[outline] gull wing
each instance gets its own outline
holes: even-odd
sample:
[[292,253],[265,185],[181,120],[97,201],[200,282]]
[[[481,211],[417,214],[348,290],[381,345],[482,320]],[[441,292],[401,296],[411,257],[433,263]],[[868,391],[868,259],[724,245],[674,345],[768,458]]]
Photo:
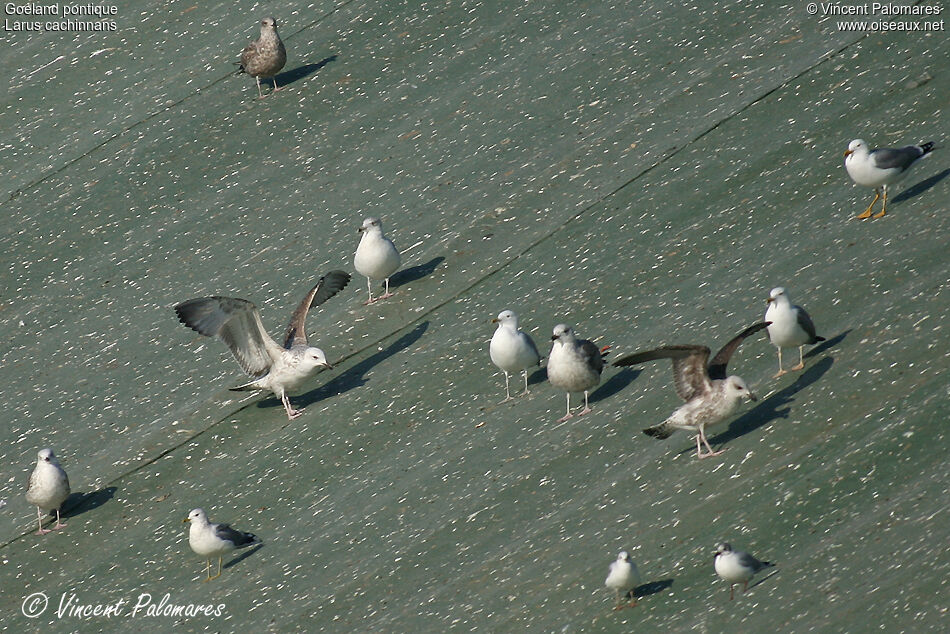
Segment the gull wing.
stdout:
[[726,366],[732,355],[745,338],[771,325],[771,322],[760,322],[747,328],[721,348],[709,364],[708,369],[709,378],[713,380],[727,378]]
[[333,270],[322,277],[303,299],[292,315],[282,346],[287,349],[300,345],[307,346],[307,337],[305,327],[305,321],[310,308],[318,306],[336,294],[346,286],[352,277],[348,273],[338,270]]
[[579,345],[581,355],[587,365],[593,368],[600,375],[604,366],[604,362],[600,350],[595,344],[588,340],[580,340]]
[[814,324],[807,312],[802,308],[798,306],[793,306],[793,308],[796,312],[796,319],[798,324],[808,335],[811,342],[821,341],[824,338],[817,336]]
[[882,148],[873,150],[868,154],[876,168],[883,169],[891,169],[895,168],[901,171],[905,170],[913,163],[926,153],[920,146],[910,145],[899,148]]
[[253,534],[233,529],[227,524],[214,524],[213,528],[215,536],[222,540],[229,541],[233,543],[236,548],[238,548],[259,542],[258,538]]
[[250,376],[258,378],[267,373],[276,359],[282,354],[282,350],[265,331],[257,307],[247,300],[236,298],[213,296],[189,300],[174,306],[180,322],[202,335],[219,338],[226,344],[241,367]]
[[619,367],[635,365],[648,361],[667,358],[672,360],[675,388],[677,393],[684,401],[688,401],[711,390],[711,383],[706,370],[706,363],[711,352],[708,347],[695,345],[671,345],[647,351],[625,355],[616,360],[613,365]]

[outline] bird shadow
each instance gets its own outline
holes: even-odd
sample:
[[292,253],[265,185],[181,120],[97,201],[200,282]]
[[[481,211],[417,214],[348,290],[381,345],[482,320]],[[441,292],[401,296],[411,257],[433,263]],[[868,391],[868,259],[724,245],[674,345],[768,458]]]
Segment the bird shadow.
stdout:
[[437,267],[446,259],[442,256],[438,256],[423,264],[421,264],[398,271],[390,279],[390,288],[396,288],[402,286],[432,274]]
[[801,373],[792,384],[773,394],[762,401],[755,407],[730,423],[728,429],[709,439],[710,444],[722,444],[740,437],[758,429],[767,424],[781,418],[788,418],[791,409],[790,405],[795,394],[817,381],[830,369],[835,361],[830,357],[825,357]]
[[950,174],[950,169],[946,169],[941,172],[922,181],[906,189],[897,196],[892,199],[892,202],[899,202],[913,198],[925,192],[933,187]]
[[771,572],[754,583],[747,588],[750,590],[763,583],[770,578],[775,575],[779,573],[778,567],[773,563],[771,567],[772,571]]
[[820,343],[820,345],[815,346],[804,355],[805,358],[810,358],[816,356],[825,352],[825,351],[837,346],[840,342],[844,340],[853,329],[849,329],[835,336]]
[[529,386],[544,382],[547,378],[547,371],[545,367],[540,367],[528,376],[528,382]]
[[665,579],[659,581],[651,582],[637,586],[632,591],[635,598],[641,598],[662,592],[663,591],[672,587],[674,583],[674,579]]
[[642,370],[636,369],[624,368],[612,376],[589,396],[589,402],[598,402],[617,394],[628,386],[638,377]]
[[103,505],[112,499],[115,495],[117,491],[117,487],[112,486],[86,493],[76,492],[71,494],[64,503],[61,508],[61,513],[62,517],[75,517],[84,513],[95,509]]
[[[407,333],[396,340],[388,346],[363,360],[318,388],[307,393],[295,399],[305,407],[330,397],[342,394],[354,388],[359,387],[367,383],[365,376],[373,367],[392,356],[414,345],[423,335],[429,326],[429,321],[424,321]],[[279,405],[279,401],[275,399],[268,399],[274,402]]]
[[223,569],[227,569],[238,564],[265,546],[263,543],[258,543],[251,548],[242,552],[240,556],[233,558],[222,566]]
[[332,55],[316,63],[306,64],[281,73],[275,77],[279,86],[288,86],[313,74],[337,59],[337,55]]

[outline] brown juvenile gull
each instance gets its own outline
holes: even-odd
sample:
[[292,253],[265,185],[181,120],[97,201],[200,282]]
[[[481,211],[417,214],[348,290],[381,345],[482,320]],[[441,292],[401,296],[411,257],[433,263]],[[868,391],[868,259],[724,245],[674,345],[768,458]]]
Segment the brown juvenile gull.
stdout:
[[604,363],[602,357],[609,346],[600,349],[591,341],[577,339],[571,327],[563,324],[554,327],[552,339],[553,343],[547,364],[547,372],[550,383],[556,387],[565,390],[567,394],[567,413],[556,422],[566,421],[574,416],[570,410],[570,392],[584,392],[585,408],[577,415],[583,415],[591,412],[588,402],[589,390],[599,384]]
[[[206,582],[220,577],[222,568],[223,556],[239,548],[243,548],[262,543],[260,539],[253,534],[236,530],[225,524],[213,524],[209,522],[206,512],[202,509],[196,507],[182,523],[190,523],[189,532],[189,544],[192,550],[200,556],[206,558]],[[212,577],[210,573],[212,558],[216,556],[220,559],[217,574]]]
[[339,270],[326,273],[307,294],[292,315],[282,346],[278,345],[265,331],[257,307],[245,299],[217,296],[192,299],[175,306],[175,311],[183,324],[205,336],[217,336],[227,345],[242,368],[254,380],[231,390],[269,390],[281,399],[289,419],[294,419],[303,412],[291,407],[287,392],[296,388],[310,375],[324,368],[332,369],[321,349],[308,346],[305,323],[309,309],[321,304],[344,288],[351,278],[349,274]]
[[286,62],[286,51],[283,43],[277,31],[277,24],[274,17],[264,17],[261,22],[261,34],[259,38],[246,46],[242,53],[239,65],[242,71],[256,78],[260,98],[263,98],[260,83],[261,78],[274,80],[274,91],[279,90],[275,76],[284,66]]
[[513,310],[503,310],[498,316],[490,321],[499,324],[490,342],[489,353],[492,361],[505,375],[506,401],[511,400],[509,385],[509,373],[522,372],[524,380],[524,394],[528,394],[528,368],[539,366],[541,358],[533,340],[530,335],[518,329],[518,316]]
[[804,345],[811,345],[826,339],[817,335],[815,327],[808,313],[799,306],[791,304],[790,298],[784,287],[777,287],[771,290],[766,313],[764,319],[771,323],[767,330],[770,341],[775,345],[778,351],[778,357],[779,369],[774,379],[788,372],[782,368],[782,348],[798,347],[800,358],[800,363],[789,370],[800,370],[804,369],[803,352]]
[[717,575],[730,584],[730,600],[734,599],[734,584],[743,582],[743,593],[747,589],[748,583],[756,573],[766,568],[775,566],[770,562],[759,561],[749,553],[733,550],[729,543],[720,543],[717,548],[714,564]]
[[[616,594],[616,604],[613,610],[619,610],[625,607],[635,607],[637,603],[636,597],[633,592],[641,580],[637,567],[626,551],[621,551],[615,561],[610,564],[609,573],[605,581],[606,587],[613,589]],[[628,598],[632,600],[624,606],[623,601]]]
[[[70,494],[70,487],[68,477],[66,473],[59,463],[51,448],[43,448],[38,453],[36,466],[30,476],[26,496],[27,503],[37,506],[38,523],[39,527],[36,535],[42,535],[67,527],[60,520],[60,507]],[[43,512],[49,513],[56,510],[56,524],[48,530],[42,527]]]
[[[354,257],[354,267],[359,274],[366,276],[369,297],[365,304],[367,305],[392,296],[389,287],[390,278],[398,269],[401,263],[401,257],[393,242],[384,235],[380,218],[370,217],[365,219],[358,230],[362,235]],[[372,293],[372,280],[385,280],[385,292],[374,300]]]
[[[667,358],[672,360],[675,390],[686,403],[678,408],[665,422],[643,430],[646,434],[659,439],[667,439],[677,428],[696,431],[697,457],[701,459],[721,454],[723,450],[715,453],[708,443],[704,431],[705,427],[718,423],[732,413],[742,398],[758,400],[739,376],[726,376],[726,366],[731,356],[745,338],[756,332],[769,326],[769,322],[761,322],[748,328],[725,345],[707,365],[711,351],[708,347],[696,345],[674,345],[622,356],[612,365],[620,367],[634,365],[653,360]],[[705,445],[709,453],[702,453],[700,442]]]
[[918,145],[910,145],[899,148],[881,148],[870,150],[864,140],[856,139],[850,142],[848,149],[844,154],[846,171],[856,184],[875,188],[875,196],[868,208],[855,218],[865,219],[871,216],[871,211],[877,200],[883,196],[882,209],[873,218],[880,218],[886,214],[887,187],[905,177],[912,166],[931,152],[936,147],[932,141]]

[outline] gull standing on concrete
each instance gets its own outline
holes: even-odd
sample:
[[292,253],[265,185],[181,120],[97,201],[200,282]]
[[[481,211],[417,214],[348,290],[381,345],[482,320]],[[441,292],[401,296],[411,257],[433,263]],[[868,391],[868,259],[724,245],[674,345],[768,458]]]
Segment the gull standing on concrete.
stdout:
[[[685,402],[663,423],[643,430],[645,434],[660,439],[668,438],[677,428],[696,431],[697,457],[701,459],[721,454],[724,450],[714,452],[706,439],[705,428],[721,421],[731,414],[742,399],[758,400],[739,376],[727,376],[726,367],[731,356],[745,338],[768,326],[769,322],[761,322],[748,328],[725,345],[707,365],[711,351],[708,347],[696,345],[674,345],[622,356],[612,365],[622,367],[659,359],[668,358],[672,360],[675,390]],[[701,442],[708,449],[708,453],[702,453]]]
[[540,366],[540,355],[533,340],[529,335],[518,328],[518,316],[514,311],[504,310],[495,318],[490,321],[499,324],[490,342],[490,358],[495,365],[503,371],[505,377],[506,397],[504,402],[512,399],[509,389],[509,373],[523,372],[524,381],[524,395],[528,394],[528,368]]
[[[389,290],[389,277],[398,270],[401,262],[400,255],[392,241],[383,234],[380,218],[371,217],[364,220],[359,230],[362,235],[354,257],[354,266],[358,273],[367,277],[369,299],[364,303],[367,305],[392,296]],[[385,290],[384,294],[374,299],[372,293],[372,280],[385,280]]]
[[[262,543],[255,535],[233,529],[228,524],[213,524],[209,522],[206,512],[202,509],[196,507],[182,523],[190,523],[189,532],[189,544],[192,550],[200,556],[206,558],[206,582],[221,576],[223,556],[239,548],[243,548]],[[213,578],[210,574],[211,562],[216,555],[219,559],[219,564],[217,573]]]
[[804,345],[811,345],[826,339],[817,335],[814,324],[806,311],[798,305],[792,305],[785,287],[777,287],[771,290],[766,313],[764,319],[770,323],[767,330],[770,341],[775,345],[778,351],[779,370],[772,378],[777,378],[788,372],[782,368],[782,348],[798,347],[800,355],[800,363],[789,370],[800,370],[804,369],[803,354]]
[[260,83],[261,78],[273,80],[274,91],[279,90],[275,76],[284,66],[286,62],[286,51],[283,43],[277,31],[277,24],[274,17],[264,17],[261,22],[261,34],[259,38],[246,46],[242,53],[239,65],[242,71],[256,78],[260,98],[263,98]]
[[[66,473],[59,463],[52,449],[44,448],[38,452],[36,466],[31,474],[26,494],[27,502],[37,507],[38,525],[37,535],[43,535],[55,530],[59,530],[67,526],[60,521],[60,507],[70,494],[70,487],[68,477]],[[42,527],[43,512],[49,513],[56,510],[56,524],[48,530]]]
[[556,387],[565,390],[567,394],[567,413],[556,422],[566,421],[574,416],[570,410],[570,392],[584,392],[585,408],[577,415],[583,415],[591,412],[588,402],[589,391],[599,383],[602,370],[604,366],[603,358],[609,346],[600,349],[589,340],[579,340],[570,326],[559,324],[554,327],[552,339],[553,343],[547,364],[547,372],[550,383]]
[[289,419],[294,419],[303,412],[291,407],[287,392],[296,388],[310,375],[321,369],[332,369],[322,349],[308,346],[305,321],[310,308],[318,306],[342,290],[350,280],[350,275],[342,271],[331,271],[321,278],[307,294],[292,315],[282,346],[277,344],[265,331],[257,307],[245,299],[216,296],[193,299],[174,306],[180,322],[202,335],[219,338],[227,345],[242,368],[254,380],[231,390],[269,390],[280,398]]
[[881,218],[886,214],[887,186],[897,182],[906,176],[911,167],[935,148],[935,144],[931,142],[897,148],[882,148],[870,150],[864,140],[857,139],[850,142],[848,149],[844,154],[846,171],[856,184],[875,188],[875,196],[868,208],[856,218],[863,219],[871,217],[871,209],[884,192],[881,211],[873,217]]
[[743,582],[743,593],[747,589],[748,583],[756,573],[766,568],[775,566],[770,562],[760,561],[748,553],[740,551],[734,551],[729,543],[721,543],[717,547],[714,565],[717,575],[730,584],[730,600],[734,599],[734,584]]
[[[605,581],[606,587],[613,589],[616,594],[616,604],[613,610],[619,610],[625,607],[633,607],[637,605],[636,597],[633,591],[640,584],[641,580],[637,567],[626,551],[621,551],[615,561],[610,564],[609,573]],[[624,599],[628,598],[632,599],[626,606],[622,605]]]

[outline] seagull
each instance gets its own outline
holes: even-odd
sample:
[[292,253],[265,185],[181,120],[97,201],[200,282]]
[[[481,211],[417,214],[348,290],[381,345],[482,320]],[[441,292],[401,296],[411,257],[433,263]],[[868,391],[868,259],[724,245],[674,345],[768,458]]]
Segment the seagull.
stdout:
[[770,341],[775,345],[778,351],[779,363],[779,370],[772,378],[777,378],[788,372],[782,368],[782,348],[798,347],[800,355],[800,363],[790,370],[800,370],[804,369],[803,354],[803,348],[806,344],[811,345],[826,339],[817,335],[814,324],[806,311],[798,305],[792,305],[785,287],[777,287],[771,290],[766,313],[764,319],[771,323],[767,330]]
[[[213,524],[209,522],[206,512],[200,508],[196,508],[184,519],[182,523],[190,523],[189,532],[189,544],[192,550],[200,556],[206,558],[206,582],[221,576],[223,555],[231,552],[236,549],[262,543],[260,539],[253,534],[233,529],[228,524]],[[210,575],[211,561],[216,555],[219,559],[218,573],[213,577]]]
[[856,184],[875,188],[875,196],[868,208],[856,218],[863,219],[871,217],[871,210],[883,193],[882,210],[873,217],[881,218],[886,214],[887,187],[902,179],[912,166],[935,149],[935,144],[931,142],[897,148],[882,148],[869,150],[865,141],[857,139],[850,142],[848,149],[844,154],[846,171]]
[[518,316],[513,310],[503,310],[498,316],[490,321],[499,324],[491,339],[489,351],[492,362],[503,371],[505,377],[506,397],[505,402],[512,399],[509,389],[509,373],[523,372],[524,381],[524,394],[528,394],[528,368],[540,365],[540,355],[533,340],[529,335],[518,328]]
[[322,349],[308,346],[304,322],[310,309],[321,304],[344,288],[350,279],[350,274],[336,270],[324,275],[304,298],[292,315],[282,346],[278,345],[265,331],[257,307],[245,299],[216,296],[192,299],[174,306],[180,322],[202,335],[219,337],[229,348],[242,368],[254,380],[231,390],[269,390],[280,398],[289,419],[293,420],[303,412],[292,408],[286,392],[296,388],[311,374],[323,368],[332,369]]
[[[613,589],[616,594],[616,605],[613,610],[619,610],[625,607],[633,607],[637,605],[636,597],[633,591],[641,582],[640,576],[637,567],[626,551],[621,551],[615,561],[610,564],[609,573],[605,581],[606,587]],[[624,599],[629,597],[633,600],[626,606],[622,605]]]
[[277,31],[277,23],[274,17],[266,17],[261,20],[261,36],[246,46],[241,55],[241,60],[239,64],[241,71],[255,77],[259,93],[259,98],[263,98],[260,82],[261,78],[274,80],[274,91],[279,90],[275,76],[284,66],[286,62],[286,51],[283,43]]
[[553,328],[552,342],[554,342],[548,358],[547,369],[548,378],[552,385],[567,392],[567,413],[556,422],[566,421],[574,416],[570,410],[570,392],[584,392],[585,408],[577,415],[583,415],[591,412],[588,402],[589,390],[599,384],[604,363],[602,357],[607,354],[608,346],[600,349],[589,340],[579,340],[570,326],[559,324]]
[[[726,376],[726,366],[731,356],[745,338],[756,332],[769,326],[769,322],[760,322],[748,328],[726,344],[706,366],[711,351],[708,347],[696,345],[672,345],[620,357],[613,365],[623,367],[663,358],[671,358],[674,372],[674,383],[677,393],[686,403],[673,412],[665,422],[642,430],[648,435],[660,439],[668,438],[675,429],[696,430],[697,459],[720,455],[724,450],[714,452],[707,441],[704,431],[705,427],[718,423],[730,415],[743,397],[753,401],[758,400],[740,376]],[[707,447],[708,453],[702,453],[701,442]]]
[[774,567],[773,563],[760,561],[748,553],[740,551],[734,551],[729,543],[722,543],[717,546],[714,565],[717,575],[730,584],[730,600],[734,599],[734,584],[743,582],[743,593],[747,589],[748,583],[757,572],[769,567]]
[[[398,270],[401,262],[400,255],[392,241],[383,234],[380,218],[371,217],[365,219],[359,229],[362,236],[354,257],[354,266],[358,273],[367,277],[367,284],[370,298],[364,303],[367,305],[392,296],[389,290],[389,277]],[[385,290],[384,294],[374,299],[372,293],[372,280],[385,280]]]
[[[38,528],[36,535],[43,535],[55,530],[59,530],[67,526],[60,521],[60,508],[70,494],[70,487],[68,477],[66,473],[59,463],[51,448],[44,448],[38,452],[36,466],[30,476],[26,497],[27,503],[37,506]],[[56,524],[50,529],[43,529],[42,522],[43,512],[48,513],[56,509]]]

